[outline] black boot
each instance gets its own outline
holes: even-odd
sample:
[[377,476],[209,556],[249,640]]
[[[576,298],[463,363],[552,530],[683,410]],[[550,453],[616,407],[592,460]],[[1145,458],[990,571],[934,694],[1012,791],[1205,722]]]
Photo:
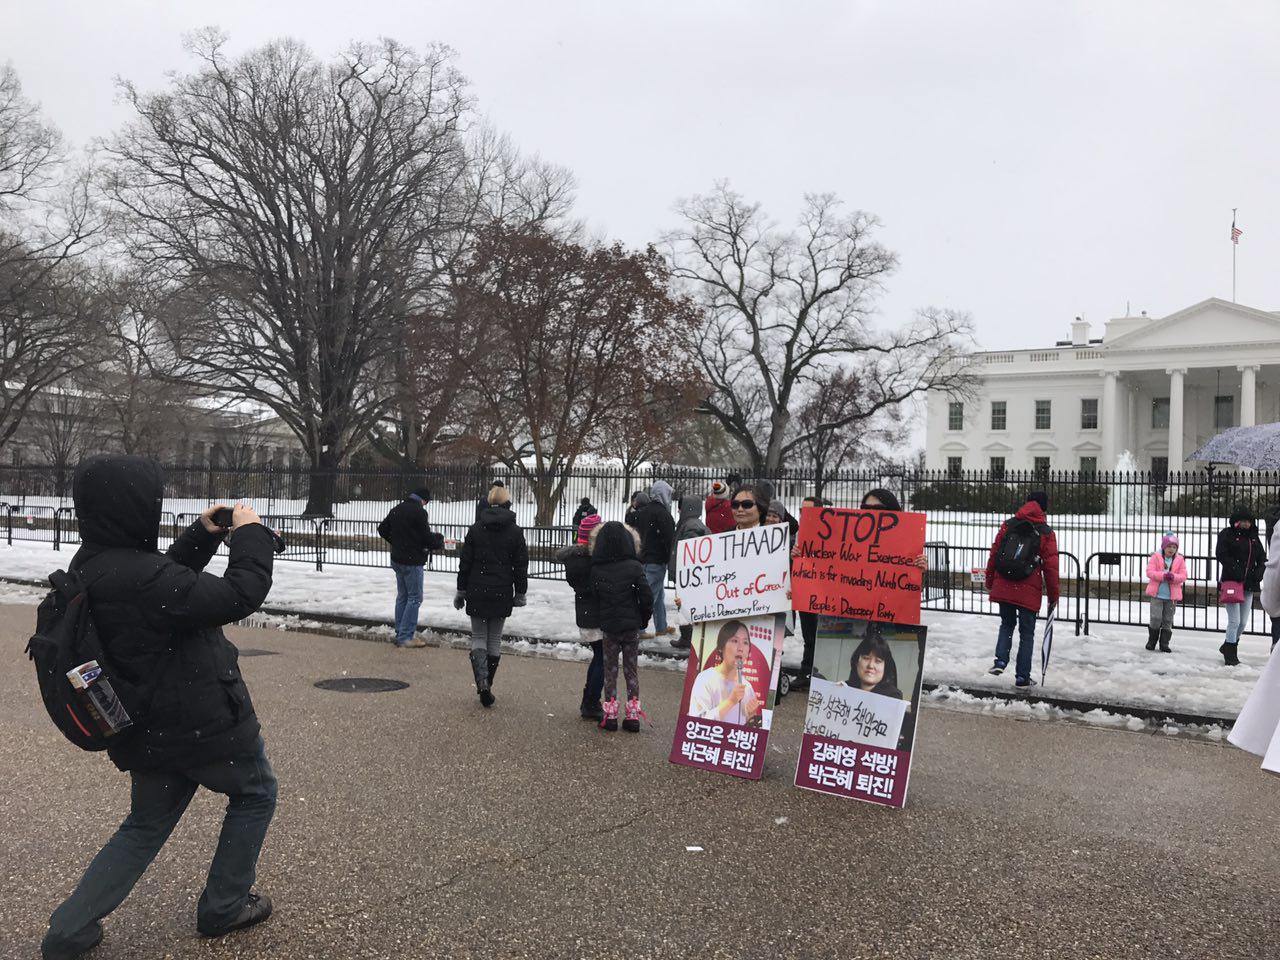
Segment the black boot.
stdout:
[[487,655],[488,675],[491,686],[501,658],[500,655]]
[[1219,648],[1219,652],[1223,654],[1225,665],[1233,666],[1239,664],[1239,660],[1237,654],[1237,644],[1224,642]]
[[1149,628],[1149,638],[1146,644],[1146,650],[1150,651],[1154,651],[1157,645],[1159,633],[1158,628]]
[[1162,628],[1159,633],[1159,651],[1168,653],[1171,652],[1170,643],[1172,630],[1169,628]]
[[603,719],[603,712],[600,701],[597,699],[593,701],[589,696],[588,689],[584,687],[580,709],[580,715],[582,719],[587,720],[599,721]]
[[487,708],[492,706],[495,700],[490,690],[490,670],[485,651],[472,649],[470,656],[476,687],[482,705]]

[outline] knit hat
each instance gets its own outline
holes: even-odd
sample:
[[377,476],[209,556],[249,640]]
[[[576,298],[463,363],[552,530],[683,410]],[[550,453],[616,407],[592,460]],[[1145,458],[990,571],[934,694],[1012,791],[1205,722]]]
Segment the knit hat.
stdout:
[[590,514],[581,520],[578,528],[577,539],[577,544],[587,544],[590,537],[591,531],[602,523],[602,519],[599,514]]
[[728,484],[724,481],[720,480],[716,480],[711,483],[710,491],[712,496],[719,499],[723,499],[727,498],[730,489]]
[[1045,513],[1049,512],[1049,501],[1048,494],[1044,491],[1032,491],[1027,498],[1027,502],[1034,502],[1038,504]]
[[1177,536],[1172,532],[1166,532],[1163,536],[1161,542],[1161,553],[1170,545],[1177,547],[1179,546],[1179,541]]
[[787,519],[787,514],[785,506],[782,501],[774,499],[770,502],[767,509],[767,513],[771,513],[783,520]]

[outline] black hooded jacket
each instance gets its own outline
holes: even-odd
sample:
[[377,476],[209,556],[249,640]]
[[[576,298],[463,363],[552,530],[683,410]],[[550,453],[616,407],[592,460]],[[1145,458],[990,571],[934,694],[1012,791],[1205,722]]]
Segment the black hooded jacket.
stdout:
[[1219,532],[1215,554],[1220,564],[1219,582],[1239,582],[1245,585],[1246,590],[1257,591],[1261,585],[1267,554],[1258,533],[1256,523],[1247,530],[1242,530],[1234,526],[1239,520],[1254,519],[1248,511],[1237,509],[1230,517],[1230,525]]
[[[619,634],[641,630],[648,624],[653,612],[654,598],[643,568],[636,556],[631,532],[614,522],[602,527],[591,562],[590,588],[601,629],[607,634]],[[621,533],[609,528],[620,527]]]
[[466,594],[466,611],[469,616],[491,619],[508,617],[512,613],[514,595],[526,595],[528,558],[526,543],[513,511],[501,506],[487,506],[479,521],[470,527],[464,541],[457,579],[457,590]]
[[261,728],[238,667],[238,650],[224,637],[221,626],[246,618],[263,604],[272,583],[273,537],[264,525],[242,526],[229,539],[229,563],[224,577],[201,573],[221,542],[222,534],[210,534],[197,519],[163,555],[156,551],[163,494],[161,469],[147,457],[102,455],[83,462],[74,475],[73,492],[82,544],[70,563],[73,570],[85,567],[92,613],[113,668],[141,689],[154,690],[144,716],[121,742],[111,747],[108,754],[121,770],[179,770],[252,753]]
[[377,529],[379,536],[391,545],[390,558],[393,563],[415,566],[425,565],[428,561],[430,551],[442,549],[444,545],[442,535],[431,530],[425,505],[420,499],[411,496],[390,510]]

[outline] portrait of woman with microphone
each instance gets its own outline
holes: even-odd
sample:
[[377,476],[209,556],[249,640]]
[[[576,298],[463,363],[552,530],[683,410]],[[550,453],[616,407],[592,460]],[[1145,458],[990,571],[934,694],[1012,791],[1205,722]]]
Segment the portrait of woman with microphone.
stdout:
[[688,711],[691,716],[745,725],[757,722],[764,705],[743,674],[751,646],[748,626],[739,620],[729,620],[722,625],[717,636],[715,651],[721,658],[719,663],[701,671],[695,678],[691,692]]

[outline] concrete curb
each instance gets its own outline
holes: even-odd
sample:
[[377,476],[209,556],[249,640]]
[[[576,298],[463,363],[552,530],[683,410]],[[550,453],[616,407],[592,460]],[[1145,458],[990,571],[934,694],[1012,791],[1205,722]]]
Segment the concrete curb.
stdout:
[[[1234,725],[1234,718],[1186,713],[1131,705],[1062,698],[1041,694],[1026,694],[980,687],[957,686],[951,683],[926,683],[921,684],[925,692],[945,691],[953,691],[978,699],[1012,703],[1042,704],[1060,709],[1081,712],[1096,710],[1156,723],[1169,723],[1184,726],[1214,726],[1229,728]],[[336,637],[371,640],[357,632],[375,628],[392,628],[392,622],[337,614],[302,612],[284,608],[262,607],[259,612],[239,625],[250,627],[265,626],[264,622],[254,623],[254,618],[263,615],[295,618],[321,624],[320,628],[284,626],[286,630],[317,633]],[[427,623],[424,628],[449,639],[451,647],[459,644],[471,634],[461,628],[440,626]],[[670,649],[641,647],[641,654],[659,659],[686,660],[687,653]],[[548,646],[571,641],[555,640],[529,635],[505,634],[507,642],[525,642],[531,645]],[[45,589],[47,582],[0,576],[0,582]]]

